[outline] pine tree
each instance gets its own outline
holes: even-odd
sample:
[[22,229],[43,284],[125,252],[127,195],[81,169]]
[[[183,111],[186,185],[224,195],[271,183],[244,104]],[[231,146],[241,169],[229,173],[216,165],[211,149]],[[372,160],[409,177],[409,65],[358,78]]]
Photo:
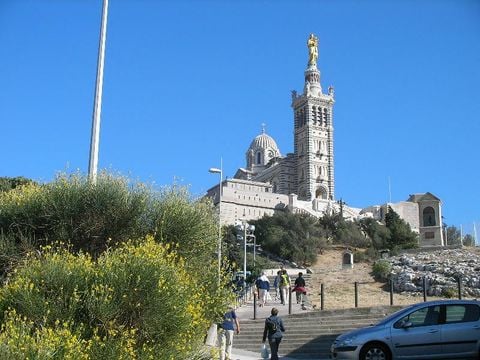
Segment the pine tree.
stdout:
[[390,237],[388,246],[390,249],[399,248],[412,248],[418,246],[418,235],[410,229],[410,225],[403,220],[389,205],[385,218],[385,222],[386,226],[390,231]]

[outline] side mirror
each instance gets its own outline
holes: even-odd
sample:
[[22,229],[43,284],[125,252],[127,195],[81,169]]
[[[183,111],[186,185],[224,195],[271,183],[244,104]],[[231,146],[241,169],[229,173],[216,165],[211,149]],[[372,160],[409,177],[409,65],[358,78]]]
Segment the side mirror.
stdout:
[[414,325],[411,322],[407,321],[402,321],[401,324],[401,328],[402,328],[406,329],[411,327]]

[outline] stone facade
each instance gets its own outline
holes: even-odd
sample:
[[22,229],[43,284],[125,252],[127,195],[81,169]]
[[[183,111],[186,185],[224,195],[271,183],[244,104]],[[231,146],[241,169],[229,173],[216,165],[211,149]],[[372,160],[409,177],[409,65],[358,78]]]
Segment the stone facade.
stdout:
[[[234,224],[236,220],[241,219],[256,220],[261,218],[265,215],[273,215],[275,211],[283,211],[287,208],[289,200],[288,195],[279,194],[273,192],[273,186],[267,183],[238,179],[230,179],[222,181],[221,214],[221,222],[226,225],[230,224]],[[215,204],[218,204],[219,196],[219,185],[207,190],[207,196],[213,199]]]
[[292,92],[293,123],[294,131],[294,153],[282,157],[275,141],[263,131],[251,143],[246,153],[246,168],[240,168],[235,175],[235,178],[273,184],[273,192],[288,195],[294,193],[302,200],[309,201],[315,199],[334,200],[334,165],[333,142],[333,114],[334,96],[333,87],[329,88],[328,94],[323,94],[320,82],[320,72],[315,63],[309,63],[304,74],[304,86],[303,93]]
[[419,231],[420,235],[420,243],[424,246],[429,246],[444,245],[441,200],[429,192],[428,193],[411,195],[408,201],[418,204]]

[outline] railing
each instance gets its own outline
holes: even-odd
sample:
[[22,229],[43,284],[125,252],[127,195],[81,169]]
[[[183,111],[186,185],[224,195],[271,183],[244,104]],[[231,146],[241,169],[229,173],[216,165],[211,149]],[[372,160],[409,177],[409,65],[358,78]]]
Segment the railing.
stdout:
[[[341,290],[350,289],[354,291],[347,291],[353,301],[351,304],[356,308],[360,307],[406,305],[419,302],[422,295],[423,301],[427,301],[429,297],[428,294],[428,278],[423,276],[422,283],[422,290],[420,296],[418,293],[410,298],[411,302],[407,303],[400,301],[395,302],[395,297],[400,295],[394,291],[394,282],[390,279],[385,287],[388,291],[388,297],[389,301],[382,302],[381,300],[387,292],[380,290],[378,294],[374,294],[370,291],[365,291],[370,298],[369,301],[362,302],[360,296],[362,292],[362,285],[371,283],[367,282],[352,282]],[[253,286],[249,285],[243,290],[237,293],[237,306],[241,306],[253,300],[253,318],[257,319],[257,296]],[[320,302],[320,310],[326,310],[326,305],[328,296],[338,296],[339,287],[333,288],[329,293],[326,289],[325,284],[321,283],[318,295],[320,295],[319,304]],[[456,293],[445,294],[445,298],[457,297],[461,300],[465,295],[462,277],[458,276],[456,279]],[[304,297],[302,304],[302,310],[305,310],[304,304],[313,310],[316,306],[311,303],[311,295]],[[288,292],[288,315],[292,314],[292,288]],[[348,299],[342,304],[347,306],[342,308],[348,308]],[[315,290],[310,287],[310,294],[314,293]],[[333,306],[327,310],[338,308]],[[430,296],[430,298],[440,298],[435,296]],[[372,298],[374,299],[372,304]]]
[[[353,287],[354,307],[357,308],[360,306],[359,298],[360,290],[360,285],[367,283],[358,282],[354,282]],[[463,296],[464,289],[463,288],[463,280],[461,276],[456,277],[456,285],[457,287],[456,296],[461,300]],[[321,282],[319,296],[320,294],[320,310],[325,310],[325,299],[327,295],[324,284]],[[394,283],[391,279],[388,281],[389,299],[389,305],[391,306],[395,305],[394,302]],[[423,300],[425,303],[428,299],[428,292],[427,277],[424,276],[422,279],[422,290]],[[446,296],[451,298],[453,294]]]
[[236,291],[235,292],[235,306],[238,307],[243,305],[249,301],[253,298],[255,293],[252,284],[247,284],[246,286]]

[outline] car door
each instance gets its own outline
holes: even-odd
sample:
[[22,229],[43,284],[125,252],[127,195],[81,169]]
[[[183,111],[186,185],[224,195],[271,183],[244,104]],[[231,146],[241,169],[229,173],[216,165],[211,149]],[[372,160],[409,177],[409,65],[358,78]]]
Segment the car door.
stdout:
[[445,312],[445,323],[442,327],[442,332],[443,352],[447,357],[456,355],[467,356],[471,356],[477,354],[478,344],[480,340],[480,309],[478,305],[474,304],[453,304],[451,305],[446,305]]
[[440,305],[433,305],[414,310],[394,323],[391,328],[391,338],[392,346],[396,359],[426,359],[438,357],[442,352],[440,315]]

